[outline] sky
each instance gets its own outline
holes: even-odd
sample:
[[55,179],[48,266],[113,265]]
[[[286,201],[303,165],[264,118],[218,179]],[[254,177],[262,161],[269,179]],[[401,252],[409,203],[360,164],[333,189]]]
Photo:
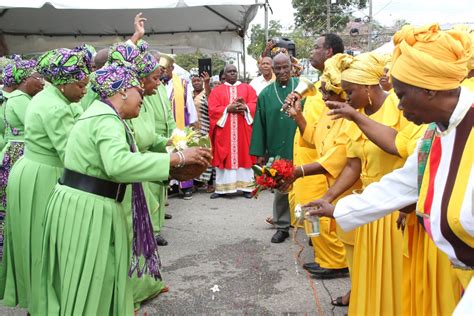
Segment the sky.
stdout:
[[[420,25],[433,22],[437,22],[441,24],[452,23],[464,23],[469,22],[474,23],[474,0],[373,0],[373,14],[375,19],[383,25],[391,26],[395,20],[404,19],[410,23],[416,25]],[[269,19],[279,20],[285,28],[294,25],[294,20],[293,16],[294,10],[290,0],[269,0],[270,5],[273,10],[273,15],[269,14]],[[253,22],[255,24],[264,24],[264,11],[262,7],[259,11]],[[368,8],[360,12],[354,13],[360,17],[368,14]]]

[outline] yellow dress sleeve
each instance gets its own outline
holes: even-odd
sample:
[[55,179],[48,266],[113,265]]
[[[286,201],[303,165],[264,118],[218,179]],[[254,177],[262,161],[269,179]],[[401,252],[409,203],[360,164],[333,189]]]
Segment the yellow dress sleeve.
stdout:
[[320,82],[316,82],[315,86],[317,90],[317,94],[314,96],[307,97],[304,108],[303,113],[307,123],[305,130],[300,140],[300,145],[303,146],[314,145],[314,136],[317,124],[326,106],[322,98],[322,95],[319,91]]
[[406,159],[415,149],[419,138],[422,137],[428,125],[421,125],[419,126],[413,123],[410,123],[407,125],[397,133],[395,140],[395,145],[400,156]]
[[[346,164],[347,160],[347,147],[349,138],[345,132],[343,126],[341,126],[339,130],[333,141],[333,146],[321,157],[317,161],[328,173],[328,175],[335,179],[340,175]],[[342,125],[344,125],[346,121],[344,121]]]

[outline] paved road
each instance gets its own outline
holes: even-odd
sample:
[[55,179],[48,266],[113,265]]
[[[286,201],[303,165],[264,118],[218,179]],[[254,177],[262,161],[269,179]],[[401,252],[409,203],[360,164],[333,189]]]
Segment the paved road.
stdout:
[[[349,278],[322,281],[308,277],[302,268],[296,264],[295,256],[301,248],[293,241],[288,239],[282,244],[272,244],[269,240],[275,231],[264,222],[264,218],[271,214],[272,194],[265,192],[256,200],[238,197],[210,200],[207,193],[196,193],[191,201],[174,198],[170,199],[169,213],[173,214],[173,219],[166,221],[162,234],[170,241],[170,245],[159,249],[164,264],[163,275],[170,289],[169,293],[164,294],[144,306],[140,314],[247,314],[251,315],[300,314],[319,314],[311,284],[313,282],[323,315],[342,315],[347,313],[347,308],[339,307],[333,309],[328,292],[334,297],[345,293],[349,288]],[[308,239],[301,229],[295,238],[306,247],[301,254],[302,262],[312,261],[312,247],[307,246]],[[219,291],[214,293],[210,290],[217,284]]]
[[[209,194],[199,192],[195,194],[191,202],[171,197],[168,212],[173,215],[173,219],[167,220],[162,234],[169,242],[168,246],[159,248],[163,264],[163,276],[170,290],[144,305],[137,315],[213,315],[217,314],[278,315],[286,314],[297,315],[320,315],[316,300],[318,300],[323,315],[343,315],[347,313],[347,308],[341,307],[332,308],[329,294],[335,297],[344,293],[350,288],[348,278],[322,281],[310,278],[296,262],[297,254],[301,248],[290,238],[281,244],[270,244],[270,238],[275,231],[264,223],[264,218],[271,214],[272,194],[264,191],[257,200],[249,200],[242,197],[238,197],[209,200]],[[305,246],[301,254],[301,262],[311,261],[312,254],[304,232],[298,231],[295,239]],[[25,315],[24,311],[0,307],[0,315]],[[220,289],[214,293],[211,289],[216,286]]]

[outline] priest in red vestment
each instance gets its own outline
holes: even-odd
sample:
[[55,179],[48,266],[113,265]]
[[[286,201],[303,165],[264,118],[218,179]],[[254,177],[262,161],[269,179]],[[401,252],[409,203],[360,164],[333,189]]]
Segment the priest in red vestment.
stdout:
[[253,177],[252,165],[256,162],[256,158],[249,154],[253,120],[256,107],[257,97],[255,90],[249,85],[237,80],[237,68],[233,65],[227,65],[224,70],[225,78],[225,83],[213,89],[208,100],[208,107],[210,122],[210,130],[209,134],[212,142],[213,158],[212,164],[216,169],[216,182],[215,193],[211,194],[211,199],[217,198],[227,194],[239,191],[243,192],[245,197],[250,198],[252,189]]

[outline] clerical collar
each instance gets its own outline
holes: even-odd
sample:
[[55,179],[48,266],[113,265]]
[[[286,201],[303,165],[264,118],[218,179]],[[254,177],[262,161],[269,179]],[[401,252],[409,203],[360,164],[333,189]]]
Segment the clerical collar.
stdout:
[[230,86],[237,86],[241,84],[241,82],[239,81],[237,81],[233,84],[231,84],[227,82],[224,82],[225,85]]
[[466,114],[472,105],[472,100],[474,100],[474,94],[466,88],[461,87],[461,91],[459,97],[458,102],[449,120],[449,125],[447,130],[445,126],[442,131],[438,123],[437,124],[437,134],[443,136],[449,133],[459,125],[459,124],[464,118]]
[[291,76],[290,78],[285,85],[283,85],[279,82],[276,79],[275,83],[279,86],[277,87],[285,88],[289,85],[292,85],[293,83]]

